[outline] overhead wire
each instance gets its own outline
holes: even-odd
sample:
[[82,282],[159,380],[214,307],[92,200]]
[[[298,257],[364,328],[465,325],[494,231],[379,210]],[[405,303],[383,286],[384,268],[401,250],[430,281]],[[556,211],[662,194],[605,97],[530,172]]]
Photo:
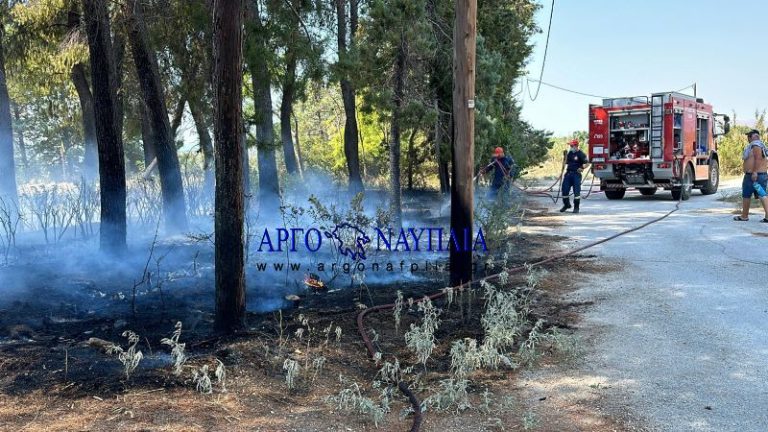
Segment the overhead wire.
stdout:
[[520,91],[519,91],[511,96],[513,99],[518,97],[521,93],[522,94],[525,88],[525,80],[524,82],[524,77],[520,79]]
[[[538,79],[526,77],[521,78],[521,90],[512,97],[516,97],[525,91],[526,83],[527,83],[528,95],[531,101],[535,101],[538,97],[542,85],[557,89],[563,91],[584,96],[605,99],[609,99],[609,96],[604,96],[573,90],[542,81],[545,69],[552,26],[554,12],[555,0],[552,0],[551,4],[549,20],[547,28],[547,35],[545,41],[545,47],[541,66]],[[674,92],[681,92],[687,89],[696,87],[696,83],[693,83]],[[530,82],[537,82],[535,94],[532,94],[531,89]]]
[[554,10],[555,0],[552,0],[549,21],[545,45],[545,49],[543,57],[542,63],[538,80],[539,84],[537,87],[535,96],[531,94],[530,87],[528,85],[528,94],[531,101],[535,101],[539,94],[541,86],[541,81],[545,68],[551,31]]
[[[539,86],[543,85],[563,91],[576,94],[595,98],[606,99],[611,97],[605,96],[597,95],[589,93],[573,90],[559,86],[553,84],[530,78],[526,78],[526,81],[531,82],[531,81],[539,83]],[[529,94],[530,92],[530,84],[529,86]]]
[[[525,81],[532,82],[537,82],[542,85],[566,92],[584,96],[602,99],[609,99],[613,97],[609,96],[606,96],[589,93],[570,89],[560,86],[531,78],[525,77]],[[695,87],[695,83],[682,88],[678,90],[672,91],[678,93],[684,90]],[[530,84],[529,86],[529,93],[530,91]]]

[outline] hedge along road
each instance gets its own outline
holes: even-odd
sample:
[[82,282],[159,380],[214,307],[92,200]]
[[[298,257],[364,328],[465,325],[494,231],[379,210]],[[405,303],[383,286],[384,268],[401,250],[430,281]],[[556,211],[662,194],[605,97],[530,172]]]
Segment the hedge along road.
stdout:
[[[585,357],[568,371],[534,373],[527,385],[564,402],[597,398],[600,411],[631,422],[633,430],[688,431],[767,431],[768,425],[768,224],[760,223],[763,209],[752,207],[749,222],[733,222],[735,203],[722,201],[723,193],[740,193],[740,181],[721,184],[721,192],[705,197],[696,190],[674,215],[661,222],[590,249],[589,253],[612,270],[583,277],[567,300],[595,302],[584,310],[577,331],[588,342]],[[571,248],[637,225],[668,211],[675,206],[669,192],[659,191],[655,197],[644,197],[635,192],[618,201],[609,201],[602,194],[585,201],[579,214],[560,215],[551,201],[547,204],[564,224],[558,234],[571,237],[564,247]]]

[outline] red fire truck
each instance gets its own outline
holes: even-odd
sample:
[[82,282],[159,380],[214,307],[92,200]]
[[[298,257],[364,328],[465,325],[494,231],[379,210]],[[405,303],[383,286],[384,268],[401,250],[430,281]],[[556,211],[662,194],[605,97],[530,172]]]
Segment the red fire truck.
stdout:
[[594,174],[600,179],[601,188],[609,199],[622,199],[629,188],[637,188],[642,195],[654,195],[658,189],[671,190],[672,198],[686,200],[690,197],[692,189],[700,189],[703,195],[713,194],[717,191],[719,182],[719,158],[717,150],[718,137],[728,131],[729,121],[727,116],[714,113],[711,106],[699,98],[675,92],[654,93],[650,96],[604,99],[602,105],[590,105],[589,142],[589,155]]

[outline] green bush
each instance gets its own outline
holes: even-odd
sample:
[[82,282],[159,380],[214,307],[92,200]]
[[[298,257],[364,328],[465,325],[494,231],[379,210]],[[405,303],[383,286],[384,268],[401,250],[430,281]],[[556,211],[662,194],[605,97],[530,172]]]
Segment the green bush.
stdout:
[[[725,175],[738,175],[742,174],[742,160],[741,155],[747,142],[744,134],[753,128],[742,125],[734,125],[726,135],[722,136],[718,144],[718,150],[721,173]],[[755,113],[755,124],[754,128],[764,132],[765,128],[765,111]],[[736,124],[736,114],[733,114],[731,123]]]
[[574,138],[579,140],[581,144],[580,149],[588,154],[588,131],[576,131],[568,136],[554,137],[549,137],[549,147],[547,151],[546,156],[535,162],[538,164],[533,164],[528,167],[525,172],[526,176],[530,178],[556,178],[562,173],[564,158],[564,153],[568,151],[568,142]]

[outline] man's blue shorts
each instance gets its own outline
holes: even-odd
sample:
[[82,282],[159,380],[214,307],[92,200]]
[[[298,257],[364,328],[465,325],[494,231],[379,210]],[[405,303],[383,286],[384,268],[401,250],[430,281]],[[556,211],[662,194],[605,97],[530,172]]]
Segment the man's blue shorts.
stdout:
[[[752,197],[759,198],[758,193],[754,190],[753,183],[751,173],[744,174],[742,185],[742,197],[746,199]],[[761,185],[764,190],[768,191],[768,174],[764,172],[758,174],[757,183]]]

